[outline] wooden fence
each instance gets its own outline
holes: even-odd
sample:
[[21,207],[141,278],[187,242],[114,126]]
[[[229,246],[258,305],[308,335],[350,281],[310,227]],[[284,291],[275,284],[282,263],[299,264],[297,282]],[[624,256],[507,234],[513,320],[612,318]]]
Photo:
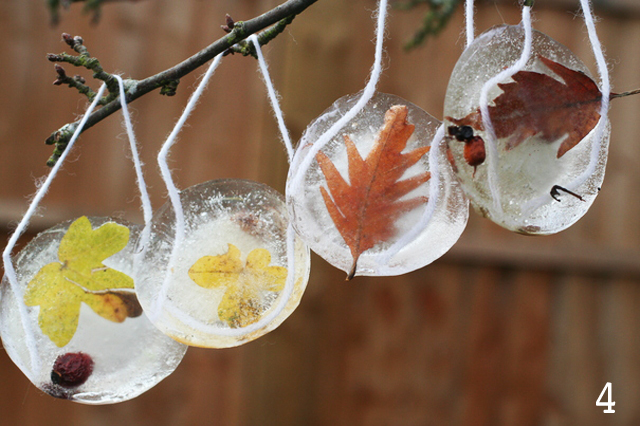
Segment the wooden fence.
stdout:
[[[572,228],[555,236],[534,238],[512,234],[473,214],[460,242],[432,266],[396,278],[360,278],[345,284],[344,275],[314,256],[310,284],[299,309],[280,328],[255,342],[229,350],[190,349],[178,371],[133,402],[92,408],[41,395],[0,350],[0,425],[334,425],[546,425],[636,425],[640,423],[640,306],[640,97],[615,101],[611,114],[613,132],[607,174],[602,191],[589,213]],[[105,69],[138,78],[154,74],[189,56],[223,34],[219,28],[226,12],[236,19],[248,19],[278,4],[278,0],[218,0],[214,2],[155,0],[108,5],[97,27],[74,5],[58,28],[50,28],[42,0],[0,1],[0,31],[2,98],[0,105],[0,183],[0,225],[6,233],[21,214],[51,151],[42,143],[49,133],[80,114],[86,105],[74,91],[49,84],[56,78],[45,53],[65,50],[59,33],[82,34],[91,54],[100,58]],[[170,158],[180,187],[222,177],[254,179],[284,190],[286,159],[254,60],[235,56],[225,59]],[[265,49],[291,132],[297,138],[309,122],[339,97],[362,89],[372,62],[373,0],[321,0],[293,23],[286,33]],[[114,116],[87,132],[43,203],[45,208],[30,230],[37,231],[78,215],[118,215],[137,222],[141,217],[120,116]],[[457,13],[443,34],[415,51],[403,52],[402,45],[419,25],[421,13],[392,12],[381,91],[396,93],[440,118],[447,81],[463,45],[463,14]],[[146,96],[131,105],[155,207],[165,202],[163,187],[155,168],[155,155],[193,89],[197,76],[184,78],[175,97]],[[599,32],[608,56],[615,91],[640,87],[640,16],[634,2],[617,1],[627,12],[600,10]],[[535,27],[565,44],[595,69],[583,24],[564,1],[562,7],[540,0],[535,10]],[[478,5],[476,25],[479,31],[503,22],[518,23],[519,13],[514,1]],[[606,382],[612,382],[616,414],[605,414],[594,404]]]

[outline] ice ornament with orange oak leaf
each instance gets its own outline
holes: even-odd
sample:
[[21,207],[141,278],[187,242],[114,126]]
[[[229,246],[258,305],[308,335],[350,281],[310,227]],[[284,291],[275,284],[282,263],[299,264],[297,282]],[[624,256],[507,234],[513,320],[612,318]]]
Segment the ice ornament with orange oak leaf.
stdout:
[[[394,95],[376,93],[363,109],[317,152],[307,171],[296,168],[305,156],[309,155],[314,142],[346,113],[360,98],[359,94],[341,98],[308,126],[297,149],[289,175],[287,201],[295,228],[309,247],[330,263],[346,272],[348,280],[357,275],[399,275],[423,267],[442,255],[455,243],[465,227],[468,216],[468,203],[452,170],[443,140],[440,122],[415,105]],[[303,173],[300,186],[294,184],[299,173]]]

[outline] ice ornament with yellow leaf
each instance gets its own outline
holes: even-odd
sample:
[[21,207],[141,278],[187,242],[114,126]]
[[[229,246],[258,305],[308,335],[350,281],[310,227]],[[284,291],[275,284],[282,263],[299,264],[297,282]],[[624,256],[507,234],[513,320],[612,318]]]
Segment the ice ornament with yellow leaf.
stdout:
[[[181,204],[184,215],[184,238],[176,243],[176,217],[172,203],[167,203],[156,212],[151,224],[149,241],[138,249],[143,253],[137,258],[134,276],[139,299],[145,311],[160,330],[177,340],[192,346],[220,348],[237,346],[255,339],[274,329],[284,321],[298,305],[308,281],[310,260],[309,249],[289,228],[289,220],[283,196],[267,185],[245,180],[226,179],[202,183],[181,191]],[[291,240],[291,259],[288,253],[288,236]]]
[[81,217],[75,221],[62,223],[39,234],[13,258],[21,294],[14,293],[6,277],[2,281],[0,305],[0,331],[4,347],[11,358],[36,386],[55,397],[91,404],[104,404],[128,400],[151,388],[175,369],[184,355],[186,348],[158,331],[143,314],[134,292],[134,284],[131,274],[133,254],[138,228],[120,220]]

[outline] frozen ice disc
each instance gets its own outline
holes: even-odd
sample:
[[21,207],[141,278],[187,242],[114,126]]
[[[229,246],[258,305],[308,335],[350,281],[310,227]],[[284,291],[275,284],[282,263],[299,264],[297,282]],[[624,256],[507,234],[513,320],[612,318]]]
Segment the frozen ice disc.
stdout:
[[172,268],[167,271],[176,234],[175,215],[172,205],[168,202],[154,215],[151,226],[151,236],[147,246],[140,248],[144,253],[136,264],[136,287],[141,304],[157,327],[168,335],[184,343],[195,346],[220,348],[236,346],[257,338],[274,329],[284,321],[299,304],[309,277],[309,250],[299,238],[294,238],[294,271],[290,271],[287,250],[287,230],[289,223],[284,197],[266,185],[246,180],[217,180],[203,183],[186,189],[180,193],[185,219],[185,237],[177,252],[178,256]]
[[[458,175],[473,206],[482,214],[505,228],[526,234],[551,234],[567,228],[584,215],[594,200],[603,181],[609,138],[608,122],[600,140],[595,140],[595,127],[600,117],[600,93],[587,68],[569,49],[540,32],[534,30],[532,52],[523,70],[490,88],[487,97],[489,113],[497,138],[493,144],[479,111],[481,92],[485,83],[518,60],[523,49],[524,35],[522,27],[502,25],[491,29],[481,35],[463,52],[452,74],[448,87],[444,106],[445,124],[450,134],[449,144]],[[491,158],[491,146],[495,146],[497,157]],[[471,133],[462,136],[464,130]]]
[[[13,292],[6,276],[2,282],[0,305],[0,331],[4,347],[10,357],[37,387],[53,396],[89,404],[105,404],[119,402],[134,398],[157,384],[177,367],[184,355],[186,347],[164,335],[144,316],[133,292],[132,263],[139,227],[114,219],[81,217],[75,221],[62,223],[39,234],[13,258],[18,280],[18,294]],[[27,321],[23,324],[19,305],[26,305]]]
[[[361,94],[342,97],[308,126],[300,142],[291,166],[287,186],[287,203],[296,230],[310,248],[334,266],[347,272],[349,278],[355,275],[385,276],[403,274],[425,266],[444,254],[457,240],[466,225],[468,217],[468,202],[452,170],[447,154],[440,122],[412,103],[393,95],[376,93],[361,111],[318,151],[314,144],[360,100]],[[312,160],[305,171],[300,166],[308,158]]]

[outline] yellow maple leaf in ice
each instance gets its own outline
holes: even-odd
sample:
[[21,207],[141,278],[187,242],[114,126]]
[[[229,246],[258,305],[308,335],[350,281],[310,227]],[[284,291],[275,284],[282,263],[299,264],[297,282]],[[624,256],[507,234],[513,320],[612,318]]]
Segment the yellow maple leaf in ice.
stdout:
[[189,270],[189,276],[198,285],[205,288],[226,288],[223,298],[218,307],[219,318],[224,321],[232,328],[244,327],[258,321],[265,309],[264,302],[264,292],[280,292],[284,287],[287,276],[287,269],[279,266],[269,266],[271,259],[271,255],[267,249],[254,249],[248,254],[245,265],[241,260],[241,251],[235,246],[228,243],[228,252],[222,255],[214,256],[205,256],[199,259]]
[[81,303],[85,303],[96,313],[106,319],[116,322],[122,322],[128,317],[141,316],[142,310],[133,292],[134,283],[132,278],[125,274],[105,266],[102,261],[123,249],[129,241],[129,229],[125,226],[114,223],[105,223],[94,231],[88,218],[83,216],[72,223],[61,240],[58,251],[59,262],[53,262],[44,266],[28,284],[23,300],[27,306],[40,306],[38,320],[41,330],[60,348],[69,343],[76,331],[78,325]]

